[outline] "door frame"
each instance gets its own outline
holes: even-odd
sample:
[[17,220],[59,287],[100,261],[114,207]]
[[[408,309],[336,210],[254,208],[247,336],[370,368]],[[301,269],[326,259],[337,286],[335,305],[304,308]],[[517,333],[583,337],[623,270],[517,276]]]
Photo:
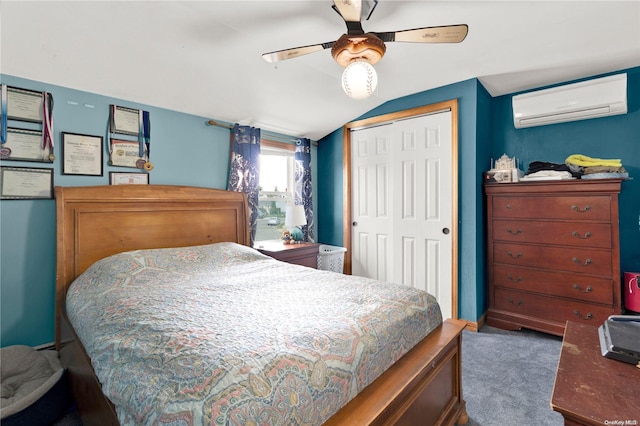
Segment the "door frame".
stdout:
[[453,192],[451,199],[452,204],[451,227],[451,234],[452,242],[451,246],[452,266],[451,276],[452,294],[452,318],[458,319],[458,192],[458,99],[450,100],[372,117],[347,123],[343,127],[343,206],[344,210],[343,221],[343,238],[344,246],[347,250],[344,260],[344,274],[352,274],[352,261],[351,257],[352,249],[352,213],[351,142],[351,130],[357,128],[378,125],[403,119],[450,110],[451,114],[451,143],[452,155],[451,180]]

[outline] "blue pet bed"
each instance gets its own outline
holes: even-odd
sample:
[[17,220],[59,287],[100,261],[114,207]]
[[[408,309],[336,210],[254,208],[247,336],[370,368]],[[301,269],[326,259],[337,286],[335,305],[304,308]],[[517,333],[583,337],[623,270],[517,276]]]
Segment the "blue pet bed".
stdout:
[[0,348],[0,396],[1,408],[0,423],[5,426],[50,425],[60,418],[68,408],[71,400],[66,374],[59,361],[57,351],[47,350],[38,351],[28,346],[17,345]]

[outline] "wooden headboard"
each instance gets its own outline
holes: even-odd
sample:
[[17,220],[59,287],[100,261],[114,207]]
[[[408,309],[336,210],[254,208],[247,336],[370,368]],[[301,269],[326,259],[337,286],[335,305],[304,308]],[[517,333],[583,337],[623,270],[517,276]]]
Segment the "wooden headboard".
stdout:
[[229,241],[249,246],[249,215],[246,194],[215,189],[181,186],[151,185],[110,185],[86,187],[55,187],[57,224],[56,273],[56,318],[55,333],[56,343],[60,342],[60,316],[64,313],[66,292],[72,281],[96,261],[110,255],[131,250],[198,245]]

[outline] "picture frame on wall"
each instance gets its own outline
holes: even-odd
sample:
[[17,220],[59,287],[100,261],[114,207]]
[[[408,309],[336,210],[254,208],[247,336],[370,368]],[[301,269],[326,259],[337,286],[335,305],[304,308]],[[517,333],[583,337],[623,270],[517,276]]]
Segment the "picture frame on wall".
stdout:
[[0,150],[0,157],[2,160],[15,161],[20,161],[41,162],[52,163],[54,158],[50,146],[43,148],[43,132],[39,130],[22,129],[10,127],[6,129],[6,141]]
[[6,91],[6,110],[7,118],[11,120],[15,120],[39,123],[43,122],[43,114],[44,96],[43,92],[36,91],[7,86],[2,88]]
[[2,166],[0,169],[0,199],[7,200],[34,199],[53,199],[53,168],[38,168],[16,167]]
[[62,174],[67,175],[103,176],[103,137],[90,135],[62,132]]
[[125,134],[135,136],[139,135],[140,129],[140,110],[131,108],[114,105],[111,106],[110,129],[111,133]]
[[109,172],[110,180],[110,185],[132,185],[138,184],[140,185],[149,184],[149,174],[145,173],[116,172]]
[[140,142],[134,141],[115,139],[110,139],[110,160],[109,164],[112,166],[136,168],[137,169],[143,169],[146,162],[144,155],[140,156]]

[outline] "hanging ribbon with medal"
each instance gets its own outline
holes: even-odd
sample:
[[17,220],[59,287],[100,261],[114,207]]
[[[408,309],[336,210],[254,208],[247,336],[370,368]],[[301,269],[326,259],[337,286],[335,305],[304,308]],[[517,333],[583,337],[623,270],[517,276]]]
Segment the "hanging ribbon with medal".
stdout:
[[44,150],[49,149],[49,159],[52,163],[55,159],[54,150],[54,139],[53,116],[53,98],[51,94],[47,92],[43,92],[43,138],[42,149]]
[[110,135],[109,141],[110,166],[131,167],[151,171],[154,165],[149,161],[150,151],[150,121],[149,112],[115,105],[110,105],[110,134],[133,136],[138,140],[123,139],[117,139]]
[[[25,161],[54,162],[53,102],[53,97],[51,93],[24,89],[1,85],[0,92],[0,158],[4,160]],[[40,124],[42,128],[34,128]]]

